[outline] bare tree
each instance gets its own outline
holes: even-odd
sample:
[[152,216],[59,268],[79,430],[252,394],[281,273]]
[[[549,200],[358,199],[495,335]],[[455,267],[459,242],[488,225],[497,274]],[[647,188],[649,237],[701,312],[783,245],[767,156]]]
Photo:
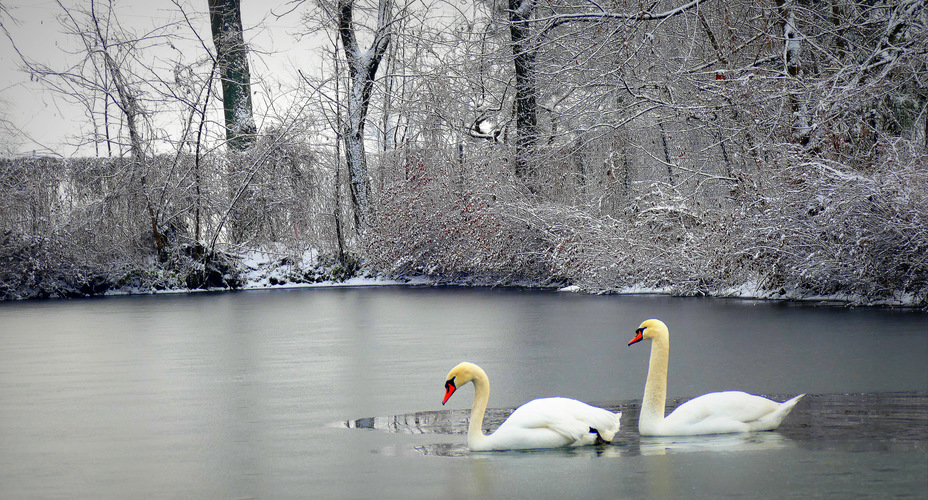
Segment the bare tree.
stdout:
[[[20,133],[15,125],[6,118],[6,109],[0,109],[0,154],[5,155],[12,155],[15,148],[13,144]],[[3,21],[12,20],[5,5],[0,4],[0,32],[6,38],[12,42],[12,38]],[[0,107],[5,108],[8,104],[6,101],[0,100]]]
[[343,134],[352,202],[354,209],[356,225],[361,232],[366,228],[368,216],[371,208],[367,161],[365,150],[365,127],[372,92],[378,68],[390,42],[392,33],[393,0],[378,0],[376,25],[372,28],[373,38],[369,49],[362,49],[358,39],[354,0],[339,0],[337,4],[337,25],[348,67],[348,81],[346,115]]
[[539,137],[538,98],[539,93],[536,82],[538,49],[558,27],[571,23],[634,22],[658,21],[682,14],[697,6],[700,1],[694,0],[675,8],[658,13],[643,10],[635,13],[609,12],[596,7],[592,12],[582,7],[578,8],[572,5],[546,5],[544,16],[537,15],[535,0],[509,0],[507,11],[514,66],[515,110],[515,171],[517,176],[527,181],[529,189],[536,190],[536,168],[530,164],[538,161],[535,157]]
[[[64,70],[56,70],[24,58],[27,69],[47,83],[61,95],[75,99],[86,107],[88,115],[94,122],[102,116],[104,122],[105,140],[108,147],[119,138],[110,135],[110,104],[117,110],[116,118],[124,128],[129,158],[124,185],[120,186],[122,199],[126,202],[131,213],[139,203],[143,205],[154,247],[163,257],[167,243],[162,228],[161,209],[154,206],[149,178],[150,139],[145,132],[150,129],[150,116],[144,109],[140,100],[142,81],[131,66],[135,48],[144,40],[161,36],[155,32],[136,37],[122,29],[114,15],[113,6],[109,1],[101,10],[95,1],[91,1],[87,9],[70,9],[58,3],[64,14],[62,19],[67,30],[83,44],[82,60],[76,65]],[[103,111],[97,109],[98,99],[103,101]],[[96,136],[92,140],[97,144],[100,138]]]

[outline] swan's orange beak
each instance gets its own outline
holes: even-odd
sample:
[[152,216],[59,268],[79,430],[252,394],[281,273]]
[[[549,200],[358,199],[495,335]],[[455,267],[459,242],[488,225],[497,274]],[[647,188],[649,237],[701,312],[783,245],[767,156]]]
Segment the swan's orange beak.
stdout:
[[643,340],[643,336],[644,328],[640,328],[636,330],[636,336],[628,343],[628,347],[634,344]]
[[442,406],[446,403],[455,391],[456,389],[453,379],[446,381],[445,385],[446,391],[445,395],[442,402]]

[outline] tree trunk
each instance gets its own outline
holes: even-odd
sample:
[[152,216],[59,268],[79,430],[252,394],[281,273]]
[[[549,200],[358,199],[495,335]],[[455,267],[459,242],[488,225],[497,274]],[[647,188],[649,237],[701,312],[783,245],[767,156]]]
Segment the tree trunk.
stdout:
[[533,181],[535,172],[532,164],[537,142],[537,108],[535,70],[535,49],[530,37],[531,33],[529,24],[534,8],[534,0],[509,0],[509,9],[510,31],[515,68],[516,157],[515,162],[515,172],[517,177],[528,183],[529,189],[534,190]]
[[338,0],[338,28],[349,69],[347,113],[343,134],[346,149],[345,153],[356,225],[360,233],[367,227],[370,208],[370,186],[367,169],[364,141],[364,129],[375,77],[380,63],[390,42],[393,0],[379,0],[377,24],[370,49],[362,52],[358,44],[353,21],[354,0]]
[[812,121],[806,100],[802,93],[802,87],[799,83],[801,64],[801,35],[798,30],[794,6],[785,0],[775,0],[780,12],[784,43],[784,64],[787,75],[795,80],[793,88],[789,93],[789,103],[793,118],[793,130],[792,139],[802,145],[808,145],[812,129]]
[[[341,173],[341,146],[338,140],[335,144],[334,159],[335,168],[334,177],[334,207],[333,212],[336,243],[337,248],[336,253],[338,262],[343,268],[347,268],[346,263],[346,246],[344,236],[342,217],[342,203],[341,188],[342,184]],[[337,40],[334,55],[335,73],[340,74],[340,62],[337,55]],[[336,121],[336,130],[341,134],[342,128],[342,115],[337,112],[335,117]],[[335,95],[340,95],[340,80],[335,78]]]
[[247,149],[254,141],[256,130],[253,114],[250,86],[250,74],[247,56],[247,48],[244,42],[241,15],[240,0],[208,0],[212,35],[216,51],[222,85],[226,135],[229,148],[240,151]]

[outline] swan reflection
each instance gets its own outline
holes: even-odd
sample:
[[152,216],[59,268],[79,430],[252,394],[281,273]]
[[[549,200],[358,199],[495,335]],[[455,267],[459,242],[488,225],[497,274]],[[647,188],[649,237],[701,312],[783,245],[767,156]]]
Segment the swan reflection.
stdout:
[[470,452],[464,443],[439,443],[413,446],[412,449],[423,455],[433,456],[456,457],[517,456],[529,454],[551,456],[598,458],[642,456],[657,456],[670,454],[700,452],[704,453],[723,452],[755,451],[781,449],[796,446],[793,441],[775,432],[722,435],[674,437],[640,438],[636,435],[625,435],[617,438],[613,444],[583,447],[497,452],[488,453]]
[[389,416],[361,418],[340,422],[334,426],[352,429],[364,429],[384,431],[391,433],[414,434],[463,434],[467,432],[467,423],[466,412],[457,411],[427,411]]
[[690,436],[660,437],[641,437],[638,446],[638,455],[662,455],[670,453],[710,452],[753,451],[780,449],[796,445],[790,440],[777,432],[759,432],[755,433]]
[[[623,456],[626,452],[621,447],[614,445],[604,445],[577,447],[569,447],[523,450],[487,451],[470,451],[465,443],[436,443],[414,446],[410,448],[421,455],[448,457],[471,457],[475,459],[485,459],[499,457],[536,456],[568,457],[575,458],[606,458]],[[404,451],[393,448],[392,451],[383,450],[383,454],[390,454],[401,455]]]

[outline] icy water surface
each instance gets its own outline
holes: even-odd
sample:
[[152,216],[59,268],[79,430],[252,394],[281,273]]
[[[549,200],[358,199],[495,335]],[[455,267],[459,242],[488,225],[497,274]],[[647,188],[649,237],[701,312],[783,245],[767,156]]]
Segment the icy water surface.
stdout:
[[[762,302],[644,297],[600,297],[528,291],[408,288],[291,290],[0,304],[0,498],[504,498],[925,498],[928,479],[928,313],[902,311],[792,306]],[[480,363],[492,380],[488,429],[498,425],[511,408],[536,397],[565,396],[623,410],[623,428],[614,445],[538,452],[469,454],[463,432],[473,391],[467,386],[442,408],[444,375],[462,359]],[[668,396],[676,401],[715,390],[736,389],[781,398],[807,392],[779,431],[749,435],[670,439],[641,439],[634,428],[646,374],[649,344],[626,345],[640,322],[650,316],[663,319],[672,330]]]
[[[919,392],[898,393],[807,395],[776,432],[763,432],[733,435],[642,438],[637,431],[639,401],[602,406],[615,412],[622,411],[622,428],[611,445],[569,450],[573,453],[587,453],[599,456],[634,456],[673,453],[721,451],[745,451],[794,447],[816,450],[844,452],[911,452],[928,453],[928,394]],[[415,450],[423,454],[456,457],[469,455],[463,436],[467,433],[469,410],[451,410],[349,420],[336,425],[351,429],[369,429],[392,433],[449,435],[457,434],[462,436],[458,443],[417,446]],[[489,409],[485,418],[484,430],[488,433],[496,429],[513,409]],[[682,399],[668,403],[668,412],[686,400]],[[772,395],[773,400],[783,401],[790,396]]]

